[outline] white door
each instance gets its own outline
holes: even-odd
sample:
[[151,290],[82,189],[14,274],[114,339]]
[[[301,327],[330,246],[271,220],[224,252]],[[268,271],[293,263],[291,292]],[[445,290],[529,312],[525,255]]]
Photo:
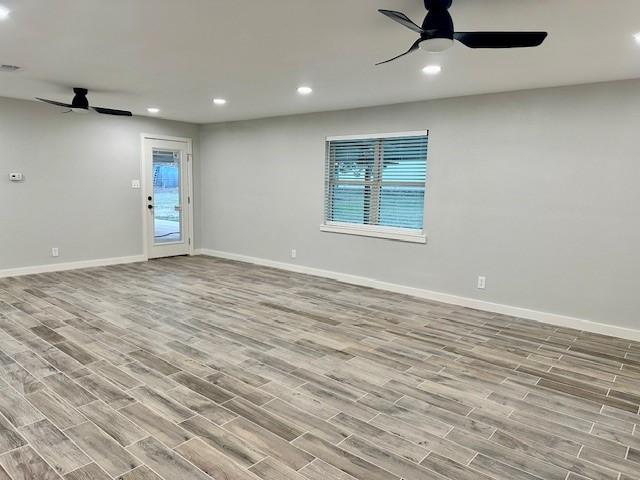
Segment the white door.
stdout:
[[191,209],[190,187],[191,173],[191,141],[174,140],[150,138],[145,137],[143,141],[145,186],[144,199],[147,257],[156,258],[192,254],[191,225],[190,213]]

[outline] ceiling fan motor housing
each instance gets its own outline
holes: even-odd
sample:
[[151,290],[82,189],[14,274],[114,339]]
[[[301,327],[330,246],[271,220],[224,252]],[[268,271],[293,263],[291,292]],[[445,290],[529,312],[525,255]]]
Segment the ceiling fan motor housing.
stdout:
[[89,104],[87,97],[88,91],[87,89],[79,88],[73,88],[75,95],[72,101],[72,109],[83,109],[88,110]]
[[443,9],[447,10],[452,6],[453,0],[424,0],[424,4],[426,9],[428,10],[432,10]]
[[422,41],[419,48],[432,52],[441,52],[453,46],[454,30],[453,20],[447,8],[451,5],[451,0],[425,0],[425,5],[429,4],[430,6],[428,13],[425,18],[422,27],[424,33],[421,35]]

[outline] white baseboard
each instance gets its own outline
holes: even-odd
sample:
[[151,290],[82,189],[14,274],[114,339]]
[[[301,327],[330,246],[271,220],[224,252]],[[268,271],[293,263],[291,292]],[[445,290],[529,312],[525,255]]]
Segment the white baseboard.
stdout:
[[0,278],[21,276],[34,274],[73,270],[87,268],[123,264],[148,261],[144,255],[138,255],[136,256],[119,257],[62,263],[41,265],[0,270]]
[[477,299],[385,282],[365,277],[265,259],[238,254],[207,249],[197,249],[196,254],[233,260],[337,280],[346,283],[409,295],[425,299],[506,315],[579,330],[638,341],[640,341],[640,330],[631,329],[558,314],[550,313],[514,306],[495,303]]

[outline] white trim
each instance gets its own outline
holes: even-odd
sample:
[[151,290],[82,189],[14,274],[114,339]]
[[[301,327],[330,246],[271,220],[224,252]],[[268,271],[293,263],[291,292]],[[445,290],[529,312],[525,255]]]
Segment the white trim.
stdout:
[[152,134],[142,133],[141,136],[142,138],[169,141],[188,143],[192,142],[192,139],[188,137],[180,137]]
[[189,224],[188,232],[189,234],[188,246],[189,250],[189,255],[192,256],[195,254],[195,243],[194,232],[195,228],[194,207],[194,188],[193,165],[193,149],[192,140],[189,138],[188,145],[187,161],[188,163],[187,171],[188,177],[188,190],[189,188],[188,196],[189,200],[188,202]]
[[396,132],[389,133],[371,134],[348,135],[336,136],[327,136],[326,139],[327,142],[336,141],[355,140],[374,139],[393,138],[406,137],[429,136],[429,130],[422,130],[420,131]]
[[353,235],[388,239],[413,243],[426,244],[427,238],[423,231],[419,230],[396,228],[372,225],[349,224],[337,222],[328,222],[320,226],[320,230],[324,232]]
[[605,324],[583,319],[552,313],[490,302],[482,300],[385,282],[365,277],[348,274],[270,260],[238,254],[207,249],[197,249],[195,254],[222,258],[285,270],[299,273],[328,278],[350,284],[362,286],[399,293],[430,300],[531,320],[562,327],[638,341],[640,341],[640,330]]
[[28,275],[80,269],[106,266],[133,263],[144,262],[148,259],[143,255],[134,255],[136,256],[118,257],[80,261],[64,263],[50,264],[25,267],[6,269],[0,270],[0,278],[14,277]]
[[141,162],[140,166],[141,184],[141,193],[142,213],[141,217],[142,229],[142,243],[143,253],[145,260],[149,260],[149,244],[147,222],[147,203],[145,197],[147,190],[146,157],[145,140],[157,140],[184,143],[187,145],[187,170],[188,196],[190,200],[188,207],[188,225],[187,229],[189,237],[188,241],[188,254],[191,256],[195,254],[194,223],[195,223],[194,214],[193,156],[193,142],[192,138],[186,137],[180,137],[141,133]]
[[142,251],[146,261],[149,259],[148,254],[148,231],[146,218],[147,214],[147,207],[145,197],[147,191],[146,158],[146,144],[145,140],[148,138],[152,138],[150,135],[142,133],[140,136],[140,177],[141,181],[140,198],[142,212],[140,218],[142,229]]

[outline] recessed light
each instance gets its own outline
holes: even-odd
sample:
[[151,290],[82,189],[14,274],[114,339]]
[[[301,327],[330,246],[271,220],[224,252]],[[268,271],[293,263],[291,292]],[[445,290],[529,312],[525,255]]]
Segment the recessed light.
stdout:
[[634,33],[634,37],[637,43],[640,43],[640,32],[639,32],[635,34]]
[[4,20],[8,18],[10,14],[10,10],[7,8],[1,5],[0,6],[0,20]]
[[439,65],[429,65],[425,67],[424,67],[422,71],[426,74],[429,75],[434,75],[438,74],[442,71],[442,67]]
[[214,104],[217,105],[221,106],[226,104],[228,102],[224,99],[220,98],[215,98],[213,101]]
[[160,110],[159,108],[151,107],[147,109],[148,112],[152,114],[156,114],[160,112]]
[[298,88],[297,91],[300,95],[308,95],[312,93],[313,91],[314,90],[310,87],[306,86],[302,86]]

